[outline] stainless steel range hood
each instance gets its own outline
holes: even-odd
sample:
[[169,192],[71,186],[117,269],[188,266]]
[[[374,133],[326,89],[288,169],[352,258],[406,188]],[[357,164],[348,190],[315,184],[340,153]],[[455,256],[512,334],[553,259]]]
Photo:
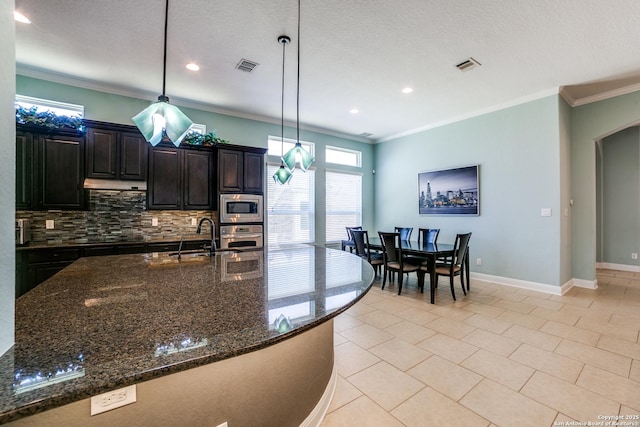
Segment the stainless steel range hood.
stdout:
[[90,178],[86,178],[84,182],[84,188],[87,189],[116,190],[120,190],[125,191],[129,190],[146,191],[147,189],[147,182],[145,181],[122,180],[100,179]]

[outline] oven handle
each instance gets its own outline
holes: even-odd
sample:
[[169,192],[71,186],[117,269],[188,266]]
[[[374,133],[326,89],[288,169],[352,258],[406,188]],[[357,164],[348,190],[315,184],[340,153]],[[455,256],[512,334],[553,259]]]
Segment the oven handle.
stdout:
[[240,239],[253,238],[257,238],[262,237],[263,233],[250,234],[236,233],[234,234],[227,234],[221,235],[221,238],[226,239]]

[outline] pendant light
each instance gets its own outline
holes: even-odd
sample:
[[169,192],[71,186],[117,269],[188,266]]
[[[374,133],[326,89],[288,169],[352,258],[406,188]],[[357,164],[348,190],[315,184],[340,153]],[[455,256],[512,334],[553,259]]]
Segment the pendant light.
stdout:
[[[277,40],[282,46],[282,73],[281,106],[281,147],[284,147],[284,95],[285,73],[285,53],[286,45],[290,43],[291,39],[285,35],[280,35]],[[284,161],[281,161],[281,164],[279,168],[273,176],[274,181],[283,185],[289,182],[292,177],[292,172],[285,167]]]
[[173,143],[177,147],[188,132],[193,122],[175,106],[169,104],[169,98],[165,95],[166,81],[167,43],[168,11],[169,5],[169,0],[166,0],[165,12],[164,35],[163,85],[162,92],[157,101],[132,118],[133,121],[148,142],[155,146],[162,141],[165,134]]
[[295,146],[284,155],[282,159],[287,168],[292,171],[297,164],[304,173],[314,161],[314,157],[303,148],[300,142],[299,108],[300,100],[300,20],[300,0],[298,0],[298,25],[297,29],[298,37],[297,60],[297,91],[296,114],[296,129],[297,133]]

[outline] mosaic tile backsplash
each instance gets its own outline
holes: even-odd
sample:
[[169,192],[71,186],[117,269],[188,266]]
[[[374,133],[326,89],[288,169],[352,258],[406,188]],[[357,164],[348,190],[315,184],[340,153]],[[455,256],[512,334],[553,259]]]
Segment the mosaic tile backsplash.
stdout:
[[[214,211],[146,210],[146,191],[94,190],[89,190],[90,196],[89,209],[81,211],[63,210],[33,211],[16,211],[16,218],[31,219],[31,244],[74,244],[147,241],[158,240],[178,240],[182,237],[191,239],[196,233],[196,226],[190,224],[193,218],[209,217],[215,219],[218,214]],[[54,229],[46,229],[46,220],[54,220]],[[158,226],[152,226],[153,217],[158,219]]]

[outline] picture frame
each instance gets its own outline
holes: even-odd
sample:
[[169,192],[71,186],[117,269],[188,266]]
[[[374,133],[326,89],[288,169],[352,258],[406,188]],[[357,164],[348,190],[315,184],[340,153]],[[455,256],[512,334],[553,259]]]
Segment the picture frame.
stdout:
[[420,215],[453,215],[476,216],[480,215],[479,204],[479,164],[461,167],[423,172],[418,172],[418,206]]

